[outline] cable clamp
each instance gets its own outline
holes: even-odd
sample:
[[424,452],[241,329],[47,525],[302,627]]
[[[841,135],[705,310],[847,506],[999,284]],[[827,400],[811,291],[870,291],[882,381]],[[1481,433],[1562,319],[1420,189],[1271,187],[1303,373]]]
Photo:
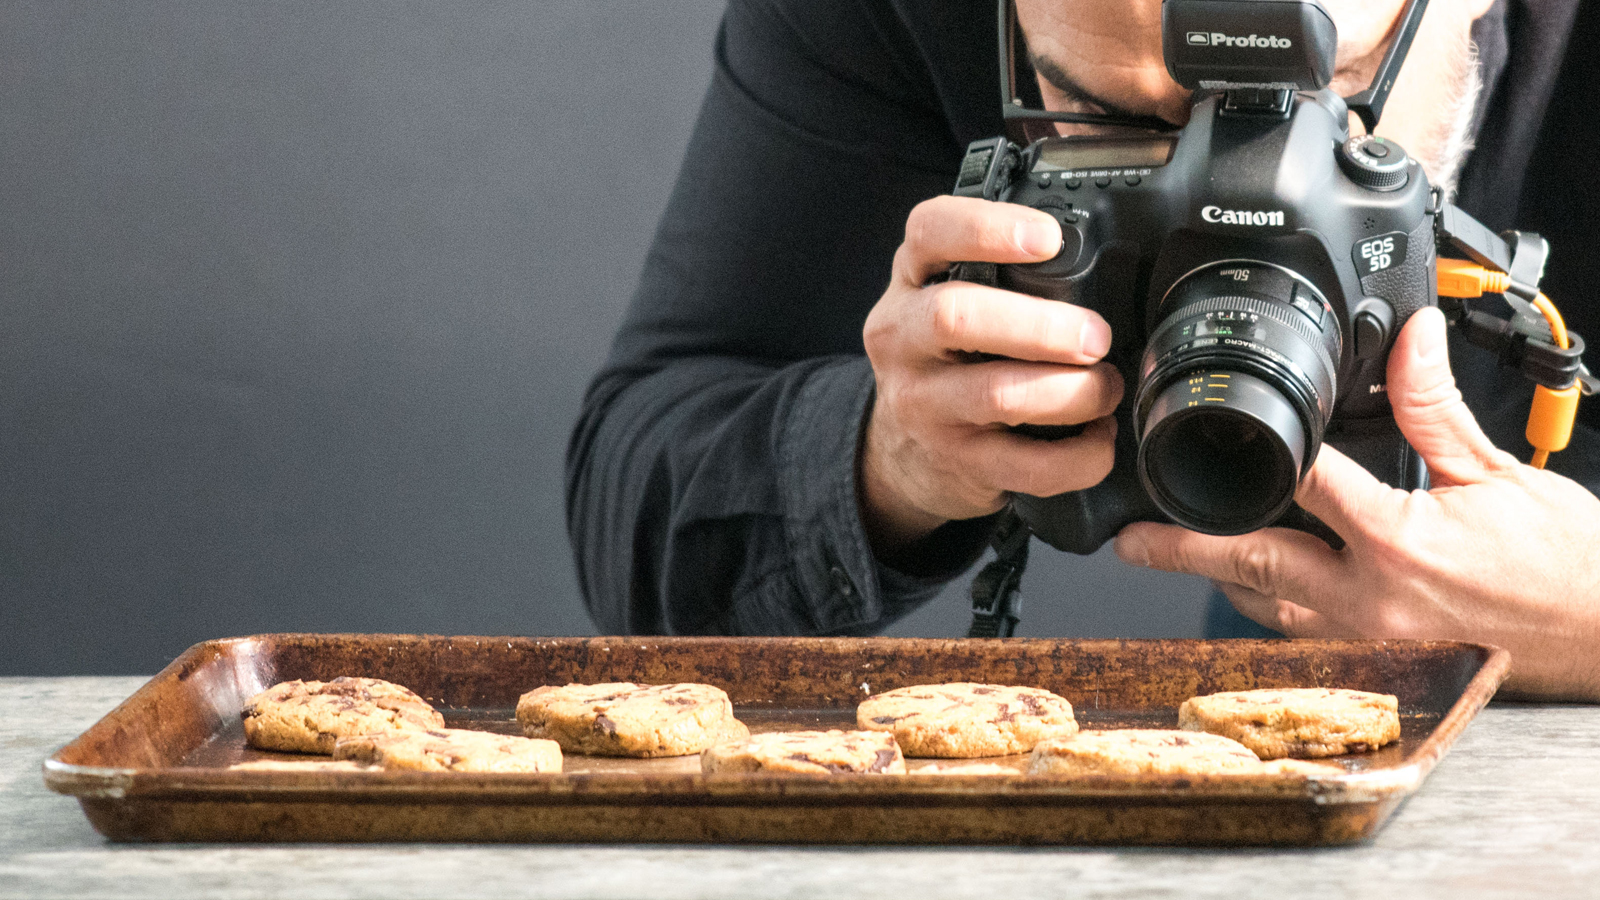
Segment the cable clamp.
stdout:
[[1568,331],[1569,348],[1561,348],[1552,343],[1547,322],[1541,334],[1529,334],[1527,325],[1521,317],[1507,319],[1472,309],[1465,300],[1450,304],[1447,313],[1469,344],[1494,353],[1500,367],[1518,370],[1529,380],[1554,390],[1563,390],[1579,382],[1586,394],[1593,393],[1600,385],[1582,364],[1585,344],[1580,334]]

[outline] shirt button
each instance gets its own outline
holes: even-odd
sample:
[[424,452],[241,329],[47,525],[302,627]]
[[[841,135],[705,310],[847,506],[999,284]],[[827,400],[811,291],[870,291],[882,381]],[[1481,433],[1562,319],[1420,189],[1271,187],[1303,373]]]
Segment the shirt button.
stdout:
[[840,566],[833,566],[830,570],[830,575],[835,593],[843,597],[851,597],[854,592],[854,587],[845,571]]

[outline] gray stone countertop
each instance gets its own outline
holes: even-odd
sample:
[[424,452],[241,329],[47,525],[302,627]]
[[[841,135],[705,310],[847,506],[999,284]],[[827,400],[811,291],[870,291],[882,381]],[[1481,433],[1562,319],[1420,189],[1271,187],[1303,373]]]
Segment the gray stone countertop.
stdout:
[[1363,897],[1600,897],[1600,706],[1494,704],[1482,712],[1420,789],[1368,845],[1316,850],[1238,850],[661,846],[657,845],[115,845],[95,833],[73,799],[46,791],[39,768],[44,759],[133,692],[146,679],[126,677],[0,678],[0,897],[242,898],[475,897],[622,898],[851,898],[1140,897]]

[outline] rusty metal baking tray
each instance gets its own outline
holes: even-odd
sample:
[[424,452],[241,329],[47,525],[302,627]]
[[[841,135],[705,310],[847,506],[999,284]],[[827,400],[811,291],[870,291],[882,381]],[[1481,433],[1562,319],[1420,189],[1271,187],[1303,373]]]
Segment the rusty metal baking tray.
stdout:
[[[206,642],[192,648],[43,765],[50,789],[77,797],[96,830],[117,841],[464,841],[1313,845],[1348,843],[1370,837],[1422,781],[1496,689],[1510,662],[1504,650],[1474,644],[1411,641],[973,640],[790,638],[556,638],[273,634]],[[280,680],[379,677],[409,686],[440,708],[450,726],[517,733],[513,711],[518,695],[539,685],[605,681],[706,682],[727,689],[741,718],[756,731],[852,726],[854,705],[865,695],[907,685],[959,680],[1039,686],[1068,697],[1085,728],[1175,727],[1177,705],[1194,694],[1250,688],[1336,686],[1397,694],[1402,716],[1401,741],[1374,753],[1338,758],[1345,771],[1317,780],[1292,775],[1028,777],[1023,756],[1002,758],[1018,775],[888,776],[701,775],[697,758],[618,760],[568,755],[561,774],[498,774],[227,770],[236,761],[283,756],[250,750],[244,743],[240,713],[246,698]]]

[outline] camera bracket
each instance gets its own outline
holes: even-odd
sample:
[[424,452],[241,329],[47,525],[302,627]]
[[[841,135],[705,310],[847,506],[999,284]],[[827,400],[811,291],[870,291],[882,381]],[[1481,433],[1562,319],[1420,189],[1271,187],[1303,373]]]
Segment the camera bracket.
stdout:
[[1358,116],[1369,134],[1375,131],[1398,73],[1406,58],[1427,6],[1427,0],[1408,0],[1398,21],[1393,41],[1384,56],[1369,87],[1345,99],[1350,112]]

